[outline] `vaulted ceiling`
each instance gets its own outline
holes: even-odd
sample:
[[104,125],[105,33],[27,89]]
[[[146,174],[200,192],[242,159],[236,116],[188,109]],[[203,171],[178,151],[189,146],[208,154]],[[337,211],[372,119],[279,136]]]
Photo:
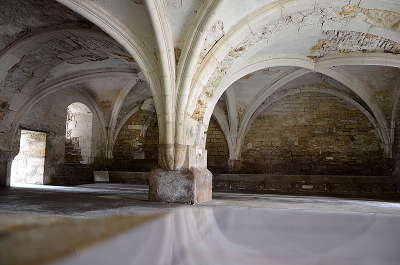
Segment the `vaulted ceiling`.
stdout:
[[228,141],[235,142],[246,132],[248,125],[268,102],[274,102],[288,94],[308,90],[317,91],[337,96],[357,106],[374,124],[384,144],[388,146],[392,143],[391,128],[398,99],[400,68],[400,2],[396,0],[205,0],[116,0],[2,0],[0,4],[0,90],[1,132],[7,134],[18,121],[18,116],[51,92],[61,88],[84,89],[93,99],[101,110],[107,125],[113,131],[132,109],[152,96],[158,114],[161,142],[190,145],[197,141],[201,133],[194,132],[202,126],[206,128],[213,113],[223,128]]

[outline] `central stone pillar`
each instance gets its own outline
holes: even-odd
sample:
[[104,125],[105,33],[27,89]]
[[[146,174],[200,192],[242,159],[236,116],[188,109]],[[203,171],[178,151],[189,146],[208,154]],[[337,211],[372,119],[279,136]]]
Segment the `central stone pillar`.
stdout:
[[194,168],[190,170],[186,169],[173,171],[169,171],[161,169],[155,169],[151,172],[149,180],[149,200],[154,201],[174,202],[194,204],[212,200],[212,173],[206,169],[200,169]]
[[[174,202],[195,204],[207,201],[212,200],[212,174],[207,168],[207,151],[203,148],[196,146],[184,146],[180,145],[177,149],[179,153],[174,155],[174,164],[177,170],[155,169],[151,171],[149,179],[149,200],[153,201]],[[168,158],[168,154],[172,154],[168,150],[172,147],[164,145],[165,146],[160,146],[160,156],[159,161],[169,164],[173,163]]]

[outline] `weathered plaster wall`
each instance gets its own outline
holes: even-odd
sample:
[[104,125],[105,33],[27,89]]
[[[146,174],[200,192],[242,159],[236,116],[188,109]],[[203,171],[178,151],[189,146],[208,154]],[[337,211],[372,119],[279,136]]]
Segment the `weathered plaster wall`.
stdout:
[[[274,10],[262,9],[254,13],[254,19],[249,18],[243,21],[237,22],[235,30],[226,33],[224,37],[215,44],[216,48],[211,50],[208,55],[209,60],[204,60],[204,67],[199,67],[200,74],[198,80],[201,80],[199,87],[202,87],[200,95],[192,101],[197,105],[191,113],[192,118],[196,120],[208,119],[211,110],[207,110],[208,105],[212,109],[220,94],[219,89],[223,90],[226,81],[246,66],[255,65],[258,59],[279,58],[307,57],[314,63],[317,59],[331,55],[346,55],[353,52],[398,54],[398,37],[396,31],[399,13],[386,10],[377,10],[367,8],[374,1],[370,1],[354,6],[348,1],[288,1],[281,5],[276,3],[272,4]],[[217,58],[217,64],[214,63],[213,58]],[[203,85],[204,80],[208,80],[207,84]],[[390,34],[387,29],[393,30]],[[310,63],[305,59],[305,64]]]
[[215,119],[211,119],[209,125],[207,132],[206,148],[207,150],[207,163],[208,167],[213,173],[226,171],[228,166],[229,152],[228,146],[224,135],[219,125]]
[[75,170],[64,166],[65,147],[66,135],[66,128],[67,108],[71,103],[80,102],[90,106],[90,103],[76,91],[72,89],[66,89],[50,95],[38,103],[33,108],[28,114],[24,116],[20,124],[21,127],[32,130],[47,132],[47,140],[45,166],[44,179],[44,183],[53,183],[64,184],[80,182],[87,182],[92,180],[92,166],[96,166],[104,160],[104,146],[102,132],[99,121],[95,115],[93,118],[93,133],[91,146],[93,147],[92,153],[95,163],[85,167],[81,167],[75,166]]
[[369,66],[360,66],[356,67],[346,66],[342,66],[339,68],[341,72],[355,76],[366,84],[367,84],[376,99],[377,103],[381,109],[388,123],[390,123],[394,104],[396,101],[396,97],[398,97],[398,92],[400,88],[400,69],[393,67]]
[[85,19],[57,2],[52,0],[2,0],[0,3],[0,50],[6,47],[18,38],[23,37],[33,31],[45,28],[60,26],[62,24],[75,22],[83,22]]
[[384,163],[383,150],[372,126],[364,115],[355,108],[334,97],[316,93],[303,93],[289,96],[276,103],[256,119],[245,138],[242,155],[243,170],[271,174],[290,174],[369,175],[384,175]]
[[130,117],[121,130],[116,141],[113,152],[113,159],[111,167],[112,170],[141,171],[147,171],[156,166],[158,157],[158,145],[159,141],[158,136],[158,127],[156,113],[149,111],[139,110]]
[[[17,47],[13,55],[5,58],[4,61],[9,61],[0,73],[0,91],[1,89],[0,102],[4,106],[0,108],[1,115],[6,117],[0,121],[0,125],[4,128],[8,126],[7,122],[15,116],[23,101],[32,97],[32,94],[37,94],[36,90],[39,86],[55,80],[61,80],[63,76],[74,75],[94,72],[96,68],[104,72],[105,70],[114,67],[118,69],[132,69],[132,78],[135,71],[135,64],[130,62],[125,56],[123,50],[113,41],[101,33],[95,31],[83,30],[65,30],[54,33],[50,33],[36,42],[26,42],[24,47]],[[98,81],[103,83],[110,82],[115,85],[116,81],[112,79],[110,74],[109,79]],[[110,86],[114,93],[118,92],[117,87]],[[127,81],[120,78],[122,84]],[[96,96],[103,93],[92,93]],[[99,101],[103,100],[99,96]]]
[[125,118],[129,116],[132,111],[136,107],[146,100],[152,99],[151,98],[151,91],[148,82],[147,82],[141,78],[145,78],[142,76],[137,76],[140,77],[136,84],[125,97],[124,100],[117,117],[116,126],[117,127],[123,126],[124,121],[126,122]]
[[66,144],[65,161],[69,163],[86,164],[90,164],[92,161],[92,148],[91,144],[93,120],[93,115],[89,108],[85,105],[79,102],[76,102],[68,106],[67,110],[66,127]]

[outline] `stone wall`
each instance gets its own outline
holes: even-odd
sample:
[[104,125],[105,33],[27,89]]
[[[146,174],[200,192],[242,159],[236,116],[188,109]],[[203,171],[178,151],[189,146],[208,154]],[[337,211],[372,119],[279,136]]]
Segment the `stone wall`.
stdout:
[[228,166],[229,151],[227,143],[224,134],[221,129],[219,125],[215,119],[211,119],[209,125],[207,132],[206,144],[207,154],[207,163],[208,167],[213,173],[222,172],[226,171]]
[[[390,176],[348,176],[326,175],[277,175],[255,174],[235,174],[215,174],[212,181],[214,192],[228,192],[249,193],[272,194],[287,194],[310,195],[337,196],[354,197],[392,199],[400,199],[399,184]],[[151,172],[140,172],[110,171],[110,183],[119,183],[148,185],[148,179]]]
[[148,179],[150,175],[150,172],[139,172],[119,171],[110,171],[109,174],[109,181],[112,183],[119,183],[132,184],[147,185],[149,184]]
[[265,193],[314,195],[335,196],[342,196],[372,198],[400,199],[400,195],[398,185],[391,176],[358,176],[312,175],[276,175],[254,174],[220,174],[213,177],[213,191],[252,193]]
[[92,162],[91,151],[91,145],[93,117],[92,113],[88,107],[81,103],[77,102],[70,105],[67,109],[66,133],[65,156],[65,162],[72,164],[89,164]]
[[[70,104],[77,102],[81,102],[90,107],[90,103],[77,92],[72,89],[66,89],[50,95],[42,100],[32,108],[30,112],[25,115],[21,121],[20,126],[24,129],[36,131],[46,132],[47,137],[46,144],[45,167],[44,172],[44,184],[75,184],[92,182],[92,171],[95,164],[83,165],[76,165],[71,166],[65,165],[65,152],[66,130],[67,108]],[[92,151],[92,157],[94,157],[94,161],[104,161],[105,150],[102,132],[98,118],[93,115],[93,133],[91,141]]]
[[158,127],[156,113],[148,111],[143,111],[141,110],[132,115],[122,128],[117,138],[113,152],[113,160],[110,169],[120,171],[147,171],[157,166],[158,156],[158,142],[159,144]]
[[[306,194],[317,194],[333,196],[352,196],[372,198],[391,197],[398,197],[396,181],[390,176],[385,176],[385,161],[382,147],[373,127],[365,116],[357,109],[338,98],[318,93],[303,93],[289,96],[274,104],[257,118],[251,126],[245,139],[242,154],[242,168],[240,174],[222,174],[229,171],[228,165],[229,151],[225,137],[217,122],[213,118],[210,122],[207,134],[208,168],[214,173],[213,186],[215,191],[267,193]],[[111,182],[139,184],[147,184],[148,173],[134,171],[145,171],[149,169],[147,162],[151,160],[156,164],[158,143],[157,126],[154,114],[150,112],[139,111],[131,117],[120,132],[114,151],[114,163],[109,176]]]
[[322,175],[383,175],[385,164],[384,153],[373,127],[366,117],[354,107],[335,97],[316,93],[303,93],[289,96],[274,104],[257,118],[246,135],[242,151],[242,171],[246,173],[291,174]]

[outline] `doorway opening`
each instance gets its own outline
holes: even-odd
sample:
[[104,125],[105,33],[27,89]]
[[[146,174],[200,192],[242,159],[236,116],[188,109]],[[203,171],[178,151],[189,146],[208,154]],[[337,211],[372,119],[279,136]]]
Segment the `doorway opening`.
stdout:
[[46,141],[46,133],[34,131],[26,130],[21,130],[20,146],[20,150],[18,154],[14,159],[12,163],[11,169],[11,173],[10,182],[11,186],[21,186],[29,184],[43,185],[43,178],[45,161]]
[[91,151],[92,131],[92,127],[93,115],[89,108],[83,103],[76,102],[69,105],[67,109],[66,130],[65,153],[65,163],[70,164],[82,164],[86,165],[91,163],[92,157]]

